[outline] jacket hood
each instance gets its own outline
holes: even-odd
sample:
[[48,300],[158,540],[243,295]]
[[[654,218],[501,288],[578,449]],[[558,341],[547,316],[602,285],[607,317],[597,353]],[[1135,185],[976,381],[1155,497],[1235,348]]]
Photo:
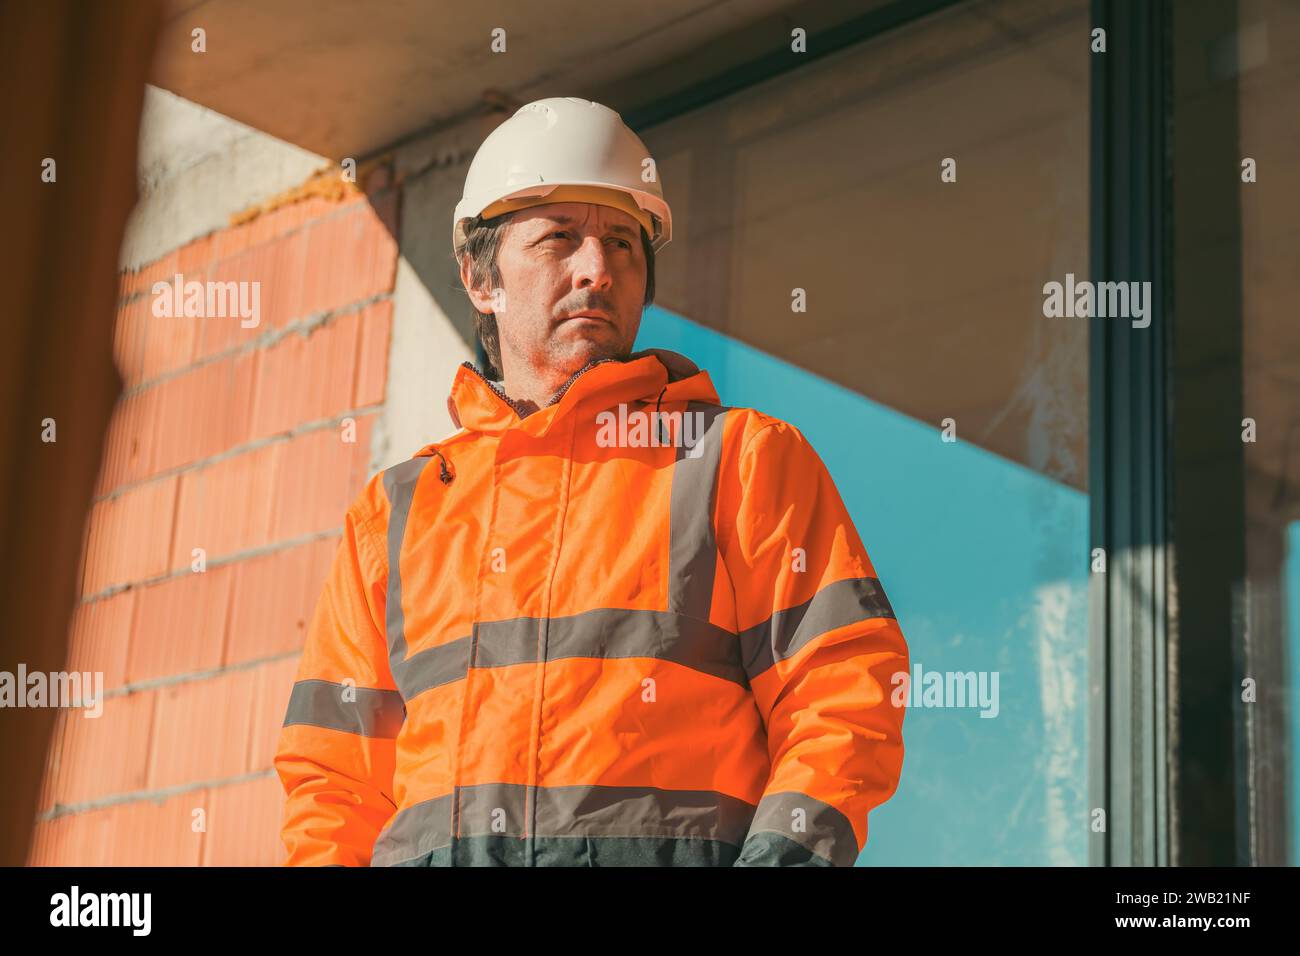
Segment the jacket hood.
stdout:
[[[658,405],[668,402],[696,401],[720,405],[719,396],[707,371],[702,370],[688,357],[668,349],[648,348],[631,354],[627,360],[603,359],[593,361],[577,371],[560,388],[549,404],[522,417],[514,403],[471,362],[465,361],[457,370],[448,400],[450,417],[457,428],[477,433],[497,434],[515,427],[535,436],[545,435],[555,422],[574,411],[581,404],[600,409],[637,401]],[[416,453],[417,457],[435,454],[442,442],[428,444]]]

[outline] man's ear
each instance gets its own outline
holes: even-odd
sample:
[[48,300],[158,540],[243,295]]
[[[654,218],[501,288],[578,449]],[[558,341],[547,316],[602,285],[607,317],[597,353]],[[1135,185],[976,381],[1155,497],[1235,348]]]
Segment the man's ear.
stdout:
[[472,287],[471,263],[469,254],[462,254],[460,262],[460,278],[472,305],[479,313],[491,313],[495,311],[493,294],[491,290],[476,289]]

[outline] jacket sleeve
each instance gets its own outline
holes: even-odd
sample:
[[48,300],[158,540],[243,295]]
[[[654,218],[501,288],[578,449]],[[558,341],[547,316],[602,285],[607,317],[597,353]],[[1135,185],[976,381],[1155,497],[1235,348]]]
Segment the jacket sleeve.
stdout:
[[736,866],[852,866],[866,844],[868,811],[886,801],[897,789],[904,752],[901,732],[904,713],[902,694],[894,694],[894,674],[909,672],[907,644],[854,525],[823,462],[798,428],[776,419],[752,434],[740,457],[740,502],[726,557],[736,596],[742,653],[754,697],[767,730],[770,773]]
[[393,793],[396,736],[404,719],[404,705],[391,676],[384,633],[386,572],[379,539],[353,505],[346,514],[343,533],[310,625],[273,763],[286,793],[281,835],[289,854],[283,865],[369,865],[375,838],[396,809]]

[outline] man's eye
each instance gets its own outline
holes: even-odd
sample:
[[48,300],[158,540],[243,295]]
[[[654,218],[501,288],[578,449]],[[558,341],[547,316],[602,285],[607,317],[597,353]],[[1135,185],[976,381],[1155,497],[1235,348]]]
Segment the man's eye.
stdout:
[[[569,232],[560,230],[550,233],[545,236],[543,241],[548,241],[557,237],[565,238],[569,238]],[[614,241],[622,245],[625,249],[630,251],[632,248],[632,243],[628,240],[619,238]]]

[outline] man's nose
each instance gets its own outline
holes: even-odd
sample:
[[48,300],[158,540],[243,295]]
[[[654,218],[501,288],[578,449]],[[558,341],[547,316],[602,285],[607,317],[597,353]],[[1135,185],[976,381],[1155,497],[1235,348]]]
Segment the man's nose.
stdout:
[[574,256],[574,274],[575,284],[584,287],[590,285],[599,288],[606,288],[613,282],[609,266],[607,251],[599,237],[593,236],[584,238]]

